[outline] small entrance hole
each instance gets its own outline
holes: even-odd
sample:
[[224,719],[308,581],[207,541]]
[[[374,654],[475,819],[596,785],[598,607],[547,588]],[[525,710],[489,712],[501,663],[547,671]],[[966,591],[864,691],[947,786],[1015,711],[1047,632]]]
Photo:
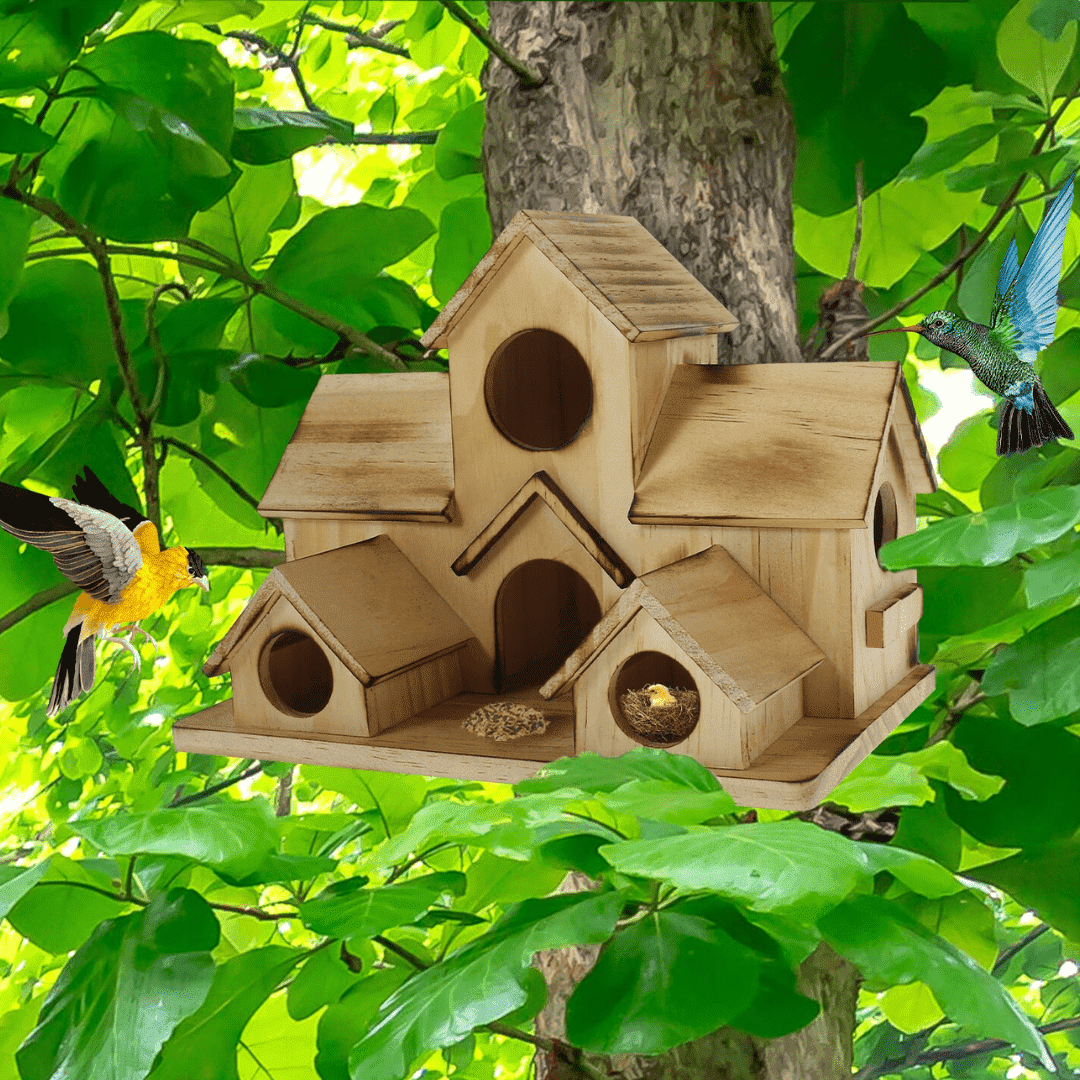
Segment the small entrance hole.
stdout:
[[880,550],[882,545],[897,538],[897,511],[895,495],[891,486],[888,482],[883,482],[880,487],[876,498],[874,512],[874,549],[880,566]]
[[497,349],[488,365],[485,378],[485,400],[491,419],[502,434],[517,445],[529,450],[554,450],[573,441],[591,414],[593,394],[592,382],[587,365],[578,350],[559,334],[546,330],[525,330],[511,337]]
[[659,738],[636,728],[624,713],[621,702],[623,695],[629,691],[640,690],[657,682],[672,690],[678,688],[699,692],[689,671],[668,655],[654,651],[638,652],[627,658],[614,674],[609,685],[609,706],[618,727],[630,738],[642,745],[656,747],[670,747],[684,741],[696,727],[700,717],[700,707],[698,717],[690,727],[682,733],[666,738]]
[[333,691],[333,673],[329,662],[321,647],[308,635],[296,630],[286,630],[272,637],[263,647],[259,661],[259,677],[264,693],[276,709],[293,716],[302,717],[311,716],[323,710],[329,702]]

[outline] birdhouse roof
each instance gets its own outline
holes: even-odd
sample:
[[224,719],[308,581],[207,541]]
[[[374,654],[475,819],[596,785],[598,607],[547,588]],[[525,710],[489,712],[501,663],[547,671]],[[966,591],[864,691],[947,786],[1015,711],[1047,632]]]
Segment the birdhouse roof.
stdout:
[[448,374],[441,372],[322,375],[260,503],[258,512],[268,517],[340,516],[411,520],[449,519],[449,507],[454,485]]
[[894,431],[912,489],[929,493],[937,488],[933,468],[919,428],[899,363],[841,362],[720,366],[676,366],[639,477],[629,518],[634,523],[757,525],[841,528],[863,528],[890,431]]
[[383,536],[283,564],[273,569],[204,666],[204,673],[215,676],[227,667],[227,661],[279,595],[286,598],[333,653],[363,684],[460,646],[474,636],[468,628],[387,536]]
[[519,243],[530,241],[630,342],[731,331],[737,324],[735,317],[634,218],[625,216],[530,210],[518,211],[421,339],[428,348],[446,348],[449,332],[475,302]]
[[816,667],[826,656],[719,544],[641,576],[616,601],[582,644],[540,690],[541,696],[548,699],[570,688],[641,608],[648,612],[713,683],[744,713],[750,712],[780,690]]

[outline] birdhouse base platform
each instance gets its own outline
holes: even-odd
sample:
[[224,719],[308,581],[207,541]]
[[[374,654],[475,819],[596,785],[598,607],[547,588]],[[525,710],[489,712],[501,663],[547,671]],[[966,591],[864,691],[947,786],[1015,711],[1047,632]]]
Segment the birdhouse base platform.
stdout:
[[[573,705],[570,697],[546,701],[534,689],[498,697],[464,692],[378,735],[368,738],[286,731],[263,732],[240,728],[235,722],[231,698],[177,722],[173,729],[176,749],[187,752],[508,783],[527,778],[553,760],[575,754]],[[919,665],[857,718],[803,717],[764,752],[750,767],[740,770],[711,770],[739,805],[800,811],[812,808],[934,690],[936,671],[931,665]],[[476,709],[495,700],[525,704],[543,712],[549,724],[546,733],[503,742],[482,738],[461,728],[462,721]]]

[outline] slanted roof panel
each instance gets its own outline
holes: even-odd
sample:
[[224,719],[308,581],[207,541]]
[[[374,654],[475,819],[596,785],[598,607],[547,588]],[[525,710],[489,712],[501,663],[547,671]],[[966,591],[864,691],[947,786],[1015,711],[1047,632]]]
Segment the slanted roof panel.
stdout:
[[716,544],[705,551],[642,575],[617,599],[587,638],[539,690],[546,700],[568,689],[612,642],[640,608],[645,610],[742,712],[747,713],[825,660],[824,653],[736,562],[724,548]]
[[[826,657],[819,648],[733,559],[720,545],[641,576],[645,591],[642,604],[744,712],[750,710],[816,666]],[[647,601],[650,596],[664,611]]]
[[475,301],[514,245],[524,237],[534,244],[599,311],[631,341],[731,331],[737,323],[731,313],[634,218],[614,215],[595,215],[530,210],[517,213],[421,340],[427,347],[445,347],[449,331]]
[[727,366],[684,365],[675,369],[637,484],[630,519],[636,523],[659,521],[678,523],[783,522],[830,527],[863,527],[871,485],[898,376],[898,364],[850,362]]
[[357,516],[379,519],[446,519],[454,484],[448,375],[441,372],[325,375],[321,378],[258,508],[264,516],[288,516],[293,513]]

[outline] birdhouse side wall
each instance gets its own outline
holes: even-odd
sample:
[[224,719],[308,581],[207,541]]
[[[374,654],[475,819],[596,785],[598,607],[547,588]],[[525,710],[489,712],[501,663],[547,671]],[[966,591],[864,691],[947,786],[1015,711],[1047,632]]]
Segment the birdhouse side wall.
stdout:
[[[316,632],[286,598],[279,596],[230,656],[228,666],[232,676],[232,687],[237,727],[267,733],[280,731],[359,736],[370,736],[378,732],[371,729],[362,684],[319,639]],[[278,709],[264,691],[260,671],[260,658],[267,643],[278,634],[288,630],[298,631],[314,641],[327,659],[333,678],[333,690],[325,707],[314,715],[298,716]]]
[[383,732],[423,711],[461,693],[463,689],[462,675],[459,660],[462,650],[455,649],[440,656],[432,658],[403,671],[394,673],[376,681],[364,688],[369,727],[376,732]]
[[745,768],[802,715],[802,693],[797,681],[751,712],[743,714],[645,610],[639,610],[630,621],[595,658],[573,685],[576,752],[593,751],[608,756],[620,755],[642,744],[623,731],[612,712],[611,685],[623,663],[639,652],[657,652],[670,657],[689,672],[701,700],[698,725],[685,740],[666,749],[689,755],[711,768]]
[[[915,496],[894,425],[888,434],[881,468],[871,495],[868,517],[869,529],[851,531],[852,556],[852,647],[855,660],[854,673],[855,716],[898,683],[918,662],[918,621],[905,618],[899,632],[881,648],[871,647],[867,639],[866,612],[870,607],[898,600],[904,589],[917,584],[917,570],[893,571],[882,569],[874,545],[874,507],[883,484],[889,484],[895,504],[895,531],[897,537],[914,533],[916,525]],[[904,603],[905,610],[912,607],[912,600]]]

